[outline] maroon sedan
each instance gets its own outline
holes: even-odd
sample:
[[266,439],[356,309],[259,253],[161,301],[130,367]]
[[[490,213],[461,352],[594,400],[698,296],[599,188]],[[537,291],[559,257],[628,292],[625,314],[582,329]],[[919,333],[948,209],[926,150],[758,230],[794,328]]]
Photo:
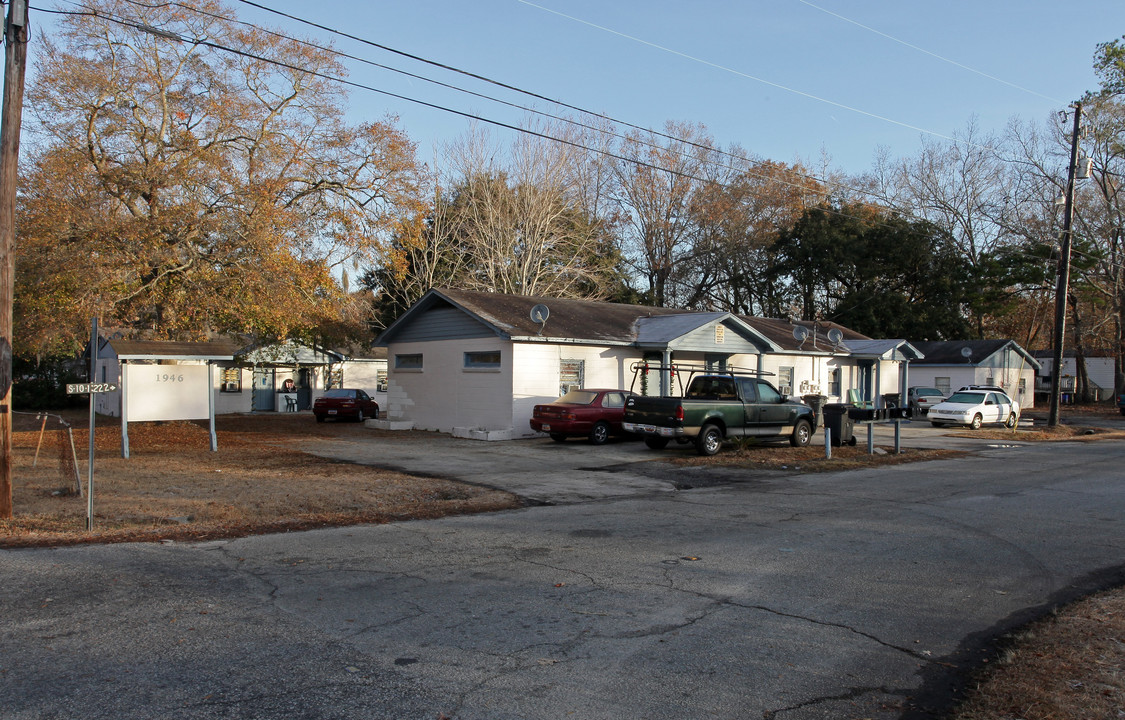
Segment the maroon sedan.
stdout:
[[379,418],[379,407],[376,401],[372,398],[362,389],[330,389],[314,401],[312,409],[317,422],[323,422],[327,418],[336,418],[348,417],[362,422],[366,418]]
[[618,389],[573,389],[552,403],[535,406],[530,424],[532,430],[548,433],[553,440],[560,442],[571,436],[586,436],[591,444],[599,445],[605,443],[611,434],[626,435],[621,426],[625,402],[630,392]]

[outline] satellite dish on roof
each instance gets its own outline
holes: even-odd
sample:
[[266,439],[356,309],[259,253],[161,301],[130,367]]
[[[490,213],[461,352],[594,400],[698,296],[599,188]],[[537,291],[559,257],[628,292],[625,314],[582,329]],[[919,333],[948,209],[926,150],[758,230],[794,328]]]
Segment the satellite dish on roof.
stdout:
[[961,348],[960,353],[963,357],[967,359],[972,356],[972,351],[970,347],[966,346]]
[[842,332],[837,328],[830,328],[827,333],[827,339],[834,345],[839,345],[842,340]]
[[529,314],[530,319],[534,322],[540,325],[539,333],[541,336],[546,321],[550,314],[548,306],[542,303],[534,305]]
[[798,349],[803,348],[803,345],[810,333],[809,329],[803,326],[797,325],[793,328],[792,334],[795,340],[799,341]]

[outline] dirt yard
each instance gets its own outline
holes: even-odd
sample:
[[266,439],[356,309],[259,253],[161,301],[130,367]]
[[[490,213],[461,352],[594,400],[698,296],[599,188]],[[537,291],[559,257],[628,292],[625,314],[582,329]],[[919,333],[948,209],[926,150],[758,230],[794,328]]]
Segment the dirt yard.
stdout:
[[[86,531],[87,501],[60,471],[58,441],[64,434],[52,431],[41,436],[42,421],[34,415],[17,414],[13,432],[13,520],[0,520],[0,547],[106,542],[203,539],[361,523],[376,523],[517,508],[521,501],[510,494],[445,480],[418,477],[319,458],[296,449],[303,442],[348,435],[377,439],[381,434],[358,423],[316,423],[310,414],[275,414],[217,417],[218,451],[212,453],[206,422],[137,423],[129,425],[130,459],[122,459],[120,423],[111,418],[96,418],[93,532]],[[64,416],[71,426],[84,487],[88,465],[88,413],[72,413]],[[59,424],[49,417],[48,431]]]

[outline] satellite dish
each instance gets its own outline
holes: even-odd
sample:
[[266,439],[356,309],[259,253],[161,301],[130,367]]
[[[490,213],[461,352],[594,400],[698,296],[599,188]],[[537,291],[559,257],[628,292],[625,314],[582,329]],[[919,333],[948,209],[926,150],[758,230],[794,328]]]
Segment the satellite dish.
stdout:
[[530,310],[530,318],[533,322],[541,324],[545,323],[549,316],[549,308],[544,304],[537,304]]
[[970,347],[966,346],[961,348],[960,353],[965,359],[971,358],[972,354],[972,351]]
[[828,340],[834,345],[839,345],[842,340],[842,332],[837,328],[832,328],[828,330],[827,335]]
[[800,342],[806,340],[809,335],[809,329],[803,326],[798,325],[794,327],[792,334],[795,339]]

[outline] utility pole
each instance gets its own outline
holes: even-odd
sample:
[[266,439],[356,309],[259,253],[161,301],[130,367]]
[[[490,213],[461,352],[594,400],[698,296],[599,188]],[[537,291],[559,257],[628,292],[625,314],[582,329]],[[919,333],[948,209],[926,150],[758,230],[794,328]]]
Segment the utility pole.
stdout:
[[1072,139],[1065,202],[1063,227],[1059,259],[1055,303],[1055,318],[1052,372],[1048,426],[1054,427],[1058,426],[1062,369],[1064,353],[1066,311],[1069,282],[1071,251],[1071,229],[1074,205],[1075,178],[1077,169],[1079,136],[1081,125],[1082,103],[1077,101],[1073,106],[1074,112]]
[[0,519],[12,518],[11,445],[12,414],[11,409],[15,218],[18,157],[28,33],[28,0],[11,0],[5,27],[5,67],[3,99],[0,121]]

